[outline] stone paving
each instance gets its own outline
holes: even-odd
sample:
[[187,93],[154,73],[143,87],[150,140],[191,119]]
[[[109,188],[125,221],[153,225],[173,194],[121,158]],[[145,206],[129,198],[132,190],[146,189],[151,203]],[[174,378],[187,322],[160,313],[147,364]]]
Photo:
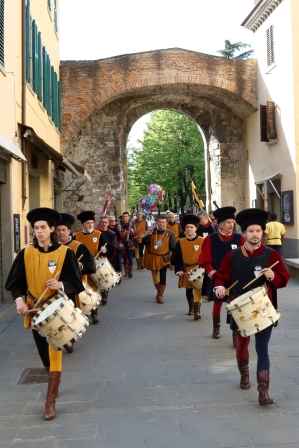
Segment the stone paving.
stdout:
[[31,385],[17,385],[24,369],[41,366],[30,331],[22,329],[22,319],[12,310],[0,319],[0,448],[11,446],[53,448],[100,448],[214,448],[259,446],[265,448],[299,447],[299,355],[298,351],[299,281],[292,280],[287,288],[279,292],[279,300],[282,317],[277,328],[273,330],[270,347],[271,359],[271,375],[270,394],[276,401],[275,405],[264,407],[258,405],[255,374],[256,358],[253,339],[250,345],[251,358],[250,363],[251,389],[243,392],[239,387],[239,377],[229,328],[225,323],[225,314],[223,309],[220,341],[211,338],[211,303],[203,302],[202,320],[197,322],[187,315],[187,303],[183,290],[177,290],[177,279],[172,272],[168,272],[168,284],[163,305],[155,304],[154,291],[149,271],[135,271],[132,279],[123,279],[122,284],[111,290],[108,305],[99,309],[100,323],[89,327],[82,339],[74,345],[74,354],[63,354],[64,369],[56,407],[58,416],[50,422],[42,419],[47,384]]

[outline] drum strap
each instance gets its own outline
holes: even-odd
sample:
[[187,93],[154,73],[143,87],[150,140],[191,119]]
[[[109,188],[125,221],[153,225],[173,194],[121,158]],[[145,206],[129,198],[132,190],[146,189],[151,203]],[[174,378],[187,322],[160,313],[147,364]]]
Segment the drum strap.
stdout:
[[244,246],[241,246],[241,250],[242,254],[246,257],[249,257]]

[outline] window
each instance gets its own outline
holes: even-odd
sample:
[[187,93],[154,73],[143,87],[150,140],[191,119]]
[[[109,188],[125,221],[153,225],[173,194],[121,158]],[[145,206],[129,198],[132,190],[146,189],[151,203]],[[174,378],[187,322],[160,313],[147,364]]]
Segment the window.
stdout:
[[4,65],[4,0],[0,0],[0,63],[3,67]]
[[58,30],[58,25],[57,10],[57,0],[54,0],[54,28],[57,33]]
[[272,25],[268,28],[266,32],[267,40],[267,67],[269,67],[275,63],[274,46],[274,26]]
[[261,142],[268,142],[271,140],[276,140],[277,138],[276,124],[275,113],[275,103],[272,101],[267,101],[267,105],[260,105],[260,128]]

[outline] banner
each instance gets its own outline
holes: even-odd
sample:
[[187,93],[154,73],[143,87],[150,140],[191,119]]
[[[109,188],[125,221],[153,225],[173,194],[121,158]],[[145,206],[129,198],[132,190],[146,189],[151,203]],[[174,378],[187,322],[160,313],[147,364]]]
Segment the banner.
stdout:
[[197,191],[197,190],[194,183],[192,179],[191,180],[191,187],[192,193],[194,197],[194,198],[198,205],[200,209],[201,210],[205,210],[205,207],[200,195]]

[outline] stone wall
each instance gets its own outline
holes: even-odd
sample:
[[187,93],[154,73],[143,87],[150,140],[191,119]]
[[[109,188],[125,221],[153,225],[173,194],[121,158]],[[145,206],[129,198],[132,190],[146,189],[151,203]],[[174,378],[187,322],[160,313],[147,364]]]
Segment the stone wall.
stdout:
[[135,122],[143,115],[156,109],[171,109],[185,114],[196,122],[200,127],[207,143],[206,154],[208,208],[215,199],[219,206],[233,204],[239,209],[244,205],[244,174],[243,121],[254,112],[256,106],[255,83],[255,61],[235,61],[178,49],[171,49],[118,57],[97,61],[62,61],[60,78],[62,89],[63,125],[61,142],[64,155],[84,166],[92,177],[92,183],[84,185],[79,192],[85,196],[83,202],[77,202],[75,196],[64,202],[64,209],[74,215],[84,209],[94,208],[99,217],[107,193],[112,195],[110,211],[119,214],[127,208],[127,178],[126,167],[127,161],[126,146],[129,133]]

